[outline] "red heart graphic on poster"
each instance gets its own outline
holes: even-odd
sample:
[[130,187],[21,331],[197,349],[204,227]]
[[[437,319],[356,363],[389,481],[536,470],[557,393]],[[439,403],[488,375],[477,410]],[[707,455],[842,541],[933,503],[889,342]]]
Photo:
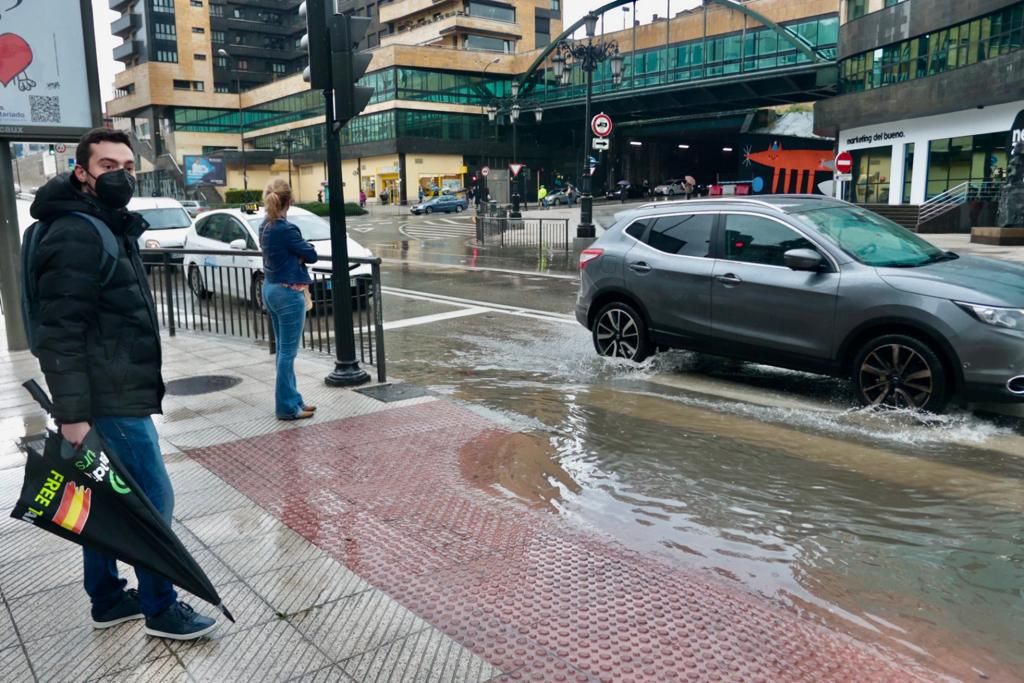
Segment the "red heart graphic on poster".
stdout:
[[33,53],[31,48],[21,36],[10,33],[0,34],[0,81],[5,87],[18,75],[26,70],[33,60]]

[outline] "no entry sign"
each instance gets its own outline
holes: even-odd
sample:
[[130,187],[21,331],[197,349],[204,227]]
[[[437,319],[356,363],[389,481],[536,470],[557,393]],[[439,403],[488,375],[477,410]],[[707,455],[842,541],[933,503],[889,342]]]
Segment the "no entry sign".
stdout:
[[848,152],[842,152],[836,157],[835,164],[835,169],[838,174],[848,174],[852,172],[853,162],[853,156]]
[[596,136],[604,138],[610,135],[613,128],[613,124],[611,119],[607,114],[599,113],[593,117],[591,124],[592,131]]
[[486,178],[489,174],[490,170],[488,166],[483,166],[481,169],[481,175]]

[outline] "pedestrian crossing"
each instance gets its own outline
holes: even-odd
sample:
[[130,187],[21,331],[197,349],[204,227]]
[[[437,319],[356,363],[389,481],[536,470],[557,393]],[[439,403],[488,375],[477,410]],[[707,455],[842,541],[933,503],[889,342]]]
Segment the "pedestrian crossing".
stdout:
[[406,236],[421,241],[458,239],[462,240],[476,236],[476,229],[471,217],[462,219],[456,218],[436,218],[405,223],[400,226],[400,232]]

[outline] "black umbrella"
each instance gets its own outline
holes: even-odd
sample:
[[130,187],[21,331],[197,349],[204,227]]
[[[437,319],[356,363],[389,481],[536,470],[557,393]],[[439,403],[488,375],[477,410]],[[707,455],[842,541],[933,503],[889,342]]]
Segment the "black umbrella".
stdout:
[[[234,618],[224,605],[210,580],[127,471],[115,453],[108,449],[97,430],[92,429],[77,450],[56,431],[48,430],[42,453],[26,444],[27,458],[23,488],[11,516],[20,519],[77,544],[91,548],[157,574],[215,606],[233,623]],[[33,379],[23,384],[49,415],[54,411],[48,396]]]

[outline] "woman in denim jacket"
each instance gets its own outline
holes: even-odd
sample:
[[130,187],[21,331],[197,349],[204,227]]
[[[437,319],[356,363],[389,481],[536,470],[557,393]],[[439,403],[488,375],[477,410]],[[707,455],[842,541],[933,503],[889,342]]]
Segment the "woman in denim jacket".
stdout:
[[297,388],[294,365],[305,324],[307,294],[312,282],[305,265],[318,261],[315,247],[303,238],[298,227],[287,221],[287,213],[292,203],[292,193],[289,184],[280,178],[268,183],[263,196],[266,218],[260,232],[264,276],[263,299],[270,316],[276,341],[276,372],[275,409],[278,420],[293,420],[309,418],[314,414],[315,406],[306,405]]

